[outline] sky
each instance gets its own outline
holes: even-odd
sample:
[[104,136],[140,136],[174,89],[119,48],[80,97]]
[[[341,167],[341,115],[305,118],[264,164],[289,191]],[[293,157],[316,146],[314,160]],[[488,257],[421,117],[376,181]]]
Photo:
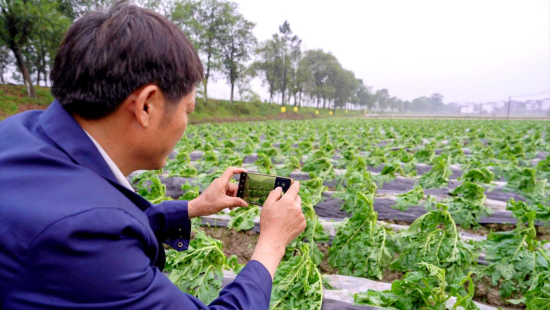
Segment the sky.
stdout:
[[[550,98],[550,0],[413,0],[340,0],[336,1],[276,0],[232,0],[239,4],[239,10],[247,20],[257,23],[254,32],[259,41],[269,39],[286,19],[289,23],[293,32],[301,38],[303,49],[322,49],[335,55],[344,67],[352,71],[374,90],[387,88],[392,96],[407,100],[436,93],[443,94],[445,102],[486,102],[503,100],[510,96],[520,99]],[[229,98],[229,87],[222,77],[209,86],[209,96],[217,98]],[[268,93],[259,80],[252,82],[253,89],[265,99]]]

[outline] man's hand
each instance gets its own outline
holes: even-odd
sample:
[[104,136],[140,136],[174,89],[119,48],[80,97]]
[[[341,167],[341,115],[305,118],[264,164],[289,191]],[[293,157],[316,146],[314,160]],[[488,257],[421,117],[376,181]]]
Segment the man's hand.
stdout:
[[226,208],[232,209],[235,207],[247,207],[248,205],[245,201],[239,198],[235,197],[238,189],[238,185],[234,183],[229,183],[234,174],[239,174],[246,171],[245,169],[233,167],[229,167],[222,175],[211,183],[200,196],[193,200],[189,201],[188,206],[188,215],[189,219],[200,216],[212,215]]
[[253,255],[251,259],[261,262],[268,270],[273,278],[276,270],[285,252],[285,247],[304,231],[306,227],[305,217],[302,212],[301,205],[302,201],[298,194],[300,185],[299,182],[294,182],[287,192],[281,197],[282,189],[279,187],[270,193],[262,209],[260,220],[260,235]]

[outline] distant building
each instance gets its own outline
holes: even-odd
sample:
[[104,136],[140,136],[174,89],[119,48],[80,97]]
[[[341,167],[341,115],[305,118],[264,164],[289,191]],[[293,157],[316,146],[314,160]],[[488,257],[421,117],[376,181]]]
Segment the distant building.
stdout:
[[525,102],[525,109],[529,111],[536,110],[538,110],[539,104],[539,100],[529,100]]
[[546,98],[541,100],[541,104],[540,108],[543,110],[550,110],[550,98]]
[[[474,103],[456,104],[460,113],[463,114],[479,114],[481,108],[482,114],[504,114],[508,113],[508,101],[498,101],[500,102]],[[515,114],[530,113],[538,111],[546,111],[550,110],[550,98],[544,98],[546,99],[525,100],[527,101],[511,100],[510,103],[510,113]]]
[[475,106],[477,106],[473,103],[468,103],[460,106],[460,113],[465,114],[470,114],[475,113]]
[[526,101],[525,104],[526,110],[530,111],[537,110],[546,110],[550,109],[550,98],[545,98],[547,99],[530,100]]

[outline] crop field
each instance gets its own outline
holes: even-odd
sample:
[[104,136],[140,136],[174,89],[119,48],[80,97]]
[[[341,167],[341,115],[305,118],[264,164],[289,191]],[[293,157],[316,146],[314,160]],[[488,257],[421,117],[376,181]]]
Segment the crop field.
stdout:
[[[153,203],[171,199],[192,200],[229,166],[241,166],[250,171],[291,177],[301,182],[300,194],[307,223],[305,232],[289,246],[274,279],[271,302],[272,309],[445,309],[449,308],[478,309],[550,309],[550,183],[550,121],[425,120],[330,119],[324,120],[191,125],[163,170],[133,173],[130,177],[138,192]],[[215,299],[222,286],[232,279],[250,258],[258,235],[261,207],[251,206],[193,220],[193,236],[189,250],[180,252],[167,248],[166,270],[170,279],[182,290],[198,297],[206,303]]]

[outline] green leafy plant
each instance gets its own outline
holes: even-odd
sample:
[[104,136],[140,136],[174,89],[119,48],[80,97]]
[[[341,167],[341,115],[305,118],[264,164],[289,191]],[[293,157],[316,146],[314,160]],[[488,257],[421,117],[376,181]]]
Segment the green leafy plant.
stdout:
[[347,183],[345,189],[345,191],[337,193],[334,197],[338,198],[342,198],[344,202],[340,208],[344,210],[348,213],[352,214],[361,202],[357,202],[359,197],[358,193],[362,193],[366,195],[376,192],[377,186],[373,180],[369,172],[360,172],[352,170],[351,169],[351,173],[346,173],[347,178],[346,179]]
[[385,150],[384,150],[380,148],[375,148],[369,155],[366,160],[368,165],[376,167],[381,165],[381,164],[386,162],[387,159]]
[[270,303],[270,309],[313,309],[320,310],[322,306],[323,296],[323,279],[316,265],[309,254],[309,244],[305,243],[300,245],[297,251],[297,255],[281,263],[277,270],[273,281],[272,290],[272,295]]
[[411,206],[418,206],[420,201],[424,198],[424,192],[421,186],[419,185],[412,190],[406,193],[397,195],[395,204],[391,206],[391,208],[403,211],[407,211]]
[[153,175],[146,180],[151,182],[149,186],[145,185],[146,182],[140,183],[144,185],[140,188],[138,188],[138,192],[142,197],[146,199],[153,204],[157,204],[168,200],[172,200],[172,198],[166,196],[166,185],[162,184],[158,175]]
[[541,179],[545,179],[549,181],[550,181],[550,156],[547,157],[547,158],[538,162],[536,166],[536,173],[538,178]]
[[517,191],[527,198],[533,202],[548,203],[550,200],[550,190],[547,179],[537,180],[536,174],[536,170],[531,168],[526,168],[518,167],[511,170],[508,176],[508,187]]
[[139,189],[144,187],[144,185],[151,177],[160,176],[163,172],[162,168],[158,170],[151,170],[145,171],[137,175],[132,178],[131,183],[135,185],[139,193]]
[[229,213],[232,217],[227,226],[228,229],[235,229],[236,231],[249,230],[255,227],[254,218],[259,217],[260,215],[260,210],[258,206],[252,206],[247,207],[242,207],[236,208]]
[[462,241],[458,233],[456,225],[451,216],[446,205],[437,203],[435,210],[429,212],[420,217],[411,224],[409,228],[400,232],[396,238],[400,255],[389,265],[392,269],[404,272],[416,270],[421,262],[429,263],[446,270],[447,280],[450,283],[464,276],[472,266],[477,265],[478,250],[475,245]]
[[516,305],[523,304],[527,306],[527,310],[546,310],[550,309],[550,271],[545,271],[536,275],[535,279],[530,287],[521,299],[511,300],[507,300],[511,303]]
[[435,159],[435,163],[431,171],[425,173],[421,176],[419,180],[419,184],[425,189],[438,188],[442,188],[447,186],[449,179],[452,174],[452,170],[448,167],[450,166],[449,158],[444,156],[440,156]]
[[477,228],[480,226],[479,223],[482,217],[486,217],[492,214],[492,209],[484,205],[486,196],[484,194],[485,189],[481,186],[470,182],[465,182],[449,193],[454,197],[449,200],[449,210],[456,224],[458,224],[467,229],[471,227]]
[[542,272],[550,270],[550,252],[543,247],[543,243],[536,239],[535,219],[536,219],[536,208],[524,203],[512,200],[507,204],[507,209],[511,211],[517,219],[517,225],[515,229],[511,231],[499,232],[490,232],[484,245],[486,253],[485,259],[490,263],[486,266],[479,269],[479,275],[490,277],[494,286],[498,285],[501,296],[508,299],[512,294],[526,290],[531,286],[536,275]]
[[428,164],[432,163],[435,158],[435,145],[433,144],[427,144],[423,149],[419,150],[414,153],[414,158],[416,158],[420,163],[424,163]]
[[323,180],[314,173],[310,173],[310,179],[306,180],[300,182],[300,195],[304,200],[304,196],[309,196],[309,201],[312,205],[316,205],[322,201],[322,193],[329,189],[323,185]]
[[303,166],[301,171],[308,172],[313,172],[320,177],[324,179],[334,179],[335,175],[333,165],[330,159],[326,157],[322,157],[306,161]]
[[[448,287],[446,281],[445,270],[427,263],[419,263],[420,270],[407,273],[401,280],[397,280],[392,283],[391,290],[383,291],[369,290],[363,293],[355,294],[354,298],[355,304],[388,307],[383,309],[411,310],[422,309],[438,310],[453,309],[461,308],[467,310],[479,309],[473,301],[475,287],[469,274],[463,277],[457,285]],[[451,297],[456,297],[456,303],[450,308],[446,305]],[[468,290],[463,289],[467,282]]]
[[274,166],[269,156],[265,153],[258,153],[258,158],[255,163],[256,167],[257,166],[260,173],[270,174],[275,173],[274,170]]
[[191,163],[191,159],[188,153],[184,151],[180,151],[173,160],[170,160],[165,167],[166,170],[169,171],[169,176],[191,177],[195,177],[198,175],[198,171]]
[[194,237],[191,241],[188,250],[179,252],[174,251],[174,250],[167,252],[167,262],[166,271],[170,272],[169,279],[181,290],[192,295],[197,297],[202,301],[207,304],[213,301],[219,294],[221,288],[223,276],[222,269],[228,266],[228,262],[223,252],[223,247],[221,241],[210,238],[201,230],[197,230]]
[[330,248],[328,262],[331,266],[338,269],[340,274],[378,279],[382,279],[384,269],[388,267],[393,258],[393,253],[390,249],[390,237],[385,228],[377,223],[377,214],[374,210],[373,205],[373,194],[365,195],[359,191],[357,200],[359,203],[353,214],[337,232]]
[[472,169],[468,170],[465,174],[462,175],[461,180],[474,183],[481,183],[488,184],[495,180],[495,176],[493,172],[486,167],[481,167],[483,168]]
[[308,199],[304,199],[302,203],[302,210],[306,220],[306,228],[303,233],[294,240],[287,248],[285,256],[287,258],[291,257],[294,253],[296,248],[305,240],[309,243],[309,254],[316,267],[322,262],[324,255],[320,250],[317,243],[328,243],[330,239],[329,235],[325,231],[318,218],[312,205]]
[[199,186],[193,186],[187,182],[186,182],[181,188],[184,193],[184,194],[177,199],[181,200],[185,200],[188,201],[192,200],[196,198],[200,195],[200,191]]

